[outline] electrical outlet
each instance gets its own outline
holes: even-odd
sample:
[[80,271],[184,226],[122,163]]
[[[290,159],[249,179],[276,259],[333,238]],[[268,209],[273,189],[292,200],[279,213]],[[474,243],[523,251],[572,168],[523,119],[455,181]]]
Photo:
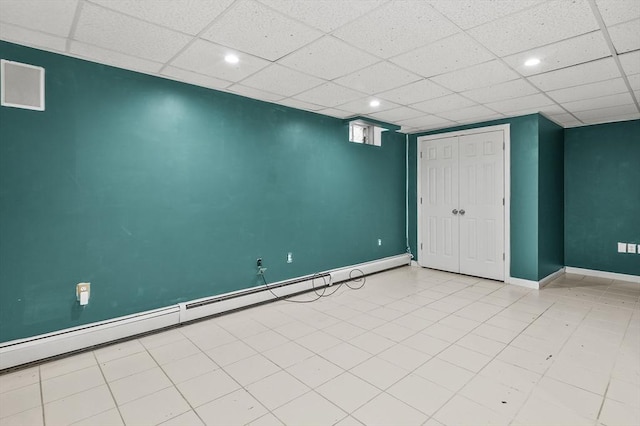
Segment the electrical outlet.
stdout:
[[634,253],[634,255],[637,251],[637,245],[632,243],[628,243],[627,246],[627,253]]
[[627,245],[628,244],[619,242],[618,245],[618,253],[626,253],[627,251]]
[[378,239],[378,246],[381,246],[382,244],[382,240],[380,239]]
[[292,263],[293,261],[293,257],[291,252],[290,251],[287,255],[287,263]]
[[76,296],[77,300],[81,306],[87,305],[89,300],[90,294],[90,283],[78,283],[76,286]]

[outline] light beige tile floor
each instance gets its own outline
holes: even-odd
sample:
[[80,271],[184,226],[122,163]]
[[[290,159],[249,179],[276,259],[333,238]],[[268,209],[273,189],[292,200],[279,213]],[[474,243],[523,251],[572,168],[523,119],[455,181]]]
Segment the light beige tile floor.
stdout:
[[357,291],[343,287],[331,296],[309,304],[278,302],[197,323],[6,374],[0,375],[0,425],[220,425],[494,425],[549,425],[640,426],[640,284],[565,274],[539,292],[486,280],[413,267],[405,267],[368,277],[365,287]]

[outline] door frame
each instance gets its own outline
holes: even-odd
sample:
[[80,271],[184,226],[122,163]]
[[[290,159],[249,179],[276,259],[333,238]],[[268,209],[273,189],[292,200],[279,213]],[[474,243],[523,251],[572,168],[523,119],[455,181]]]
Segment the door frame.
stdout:
[[422,206],[420,199],[422,190],[421,185],[420,147],[421,142],[452,137],[456,137],[473,134],[485,133],[497,131],[502,131],[504,137],[503,166],[503,192],[505,201],[503,210],[504,238],[503,246],[505,255],[504,262],[504,282],[509,282],[511,277],[510,274],[510,164],[511,160],[510,153],[510,123],[505,124],[455,131],[434,134],[418,137],[416,145],[417,150],[416,154],[417,204],[417,239],[418,265],[424,267],[421,262],[424,257],[421,239],[421,228]]

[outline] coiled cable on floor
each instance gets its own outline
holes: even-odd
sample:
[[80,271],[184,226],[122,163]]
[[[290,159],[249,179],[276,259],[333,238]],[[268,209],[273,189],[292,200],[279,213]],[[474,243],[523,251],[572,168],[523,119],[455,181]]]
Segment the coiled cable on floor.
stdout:
[[[277,300],[281,300],[293,303],[312,303],[324,297],[328,297],[334,294],[344,285],[353,290],[359,290],[365,285],[366,281],[365,274],[360,269],[354,268],[349,273],[349,279],[336,284],[336,289],[328,293],[327,290],[331,285],[331,276],[329,276],[328,282],[325,274],[314,274],[311,279],[312,289],[316,296],[316,297],[310,300],[293,300],[289,298],[295,296],[278,296],[272,289],[267,282],[265,277],[264,270],[259,270],[258,275],[260,275],[265,286],[269,291]],[[321,278],[323,282],[321,289],[316,288],[316,280]],[[360,283],[356,285],[352,285],[351,283]]]

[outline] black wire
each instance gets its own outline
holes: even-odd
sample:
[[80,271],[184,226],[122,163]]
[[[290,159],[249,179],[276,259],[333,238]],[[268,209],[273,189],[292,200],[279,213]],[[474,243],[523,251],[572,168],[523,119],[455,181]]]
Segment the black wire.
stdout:
[[[336,287],[332,292],[327,294],[327,289],[331,284],[331,276],[329,276],[329,281],[326,280],[326,275],[322,274],[314,274],[311,280],[312,284],[312,288],[316,296],[314,299],[308,300],[291,300],[290,298],[283,296],[279,296],[275,293],[273,291],[267,282],[263,270],[258,273],[261,277],[264,285],[277,300],[281,300],[293,303],[312,303],[322,298],[331,296],[337,292],[342,286],[344,283],[349,288],[353,290],[359,290],[366,284],[366,278],[364,274],[361,270],[356,268],[351,270],[349,274],[349,279],[338,283]],[[322,278],[323,282],[322,291],[319,293],[314,281],[319,278]],[[361,281],[361,285],[354,286],[350,285],[350,282],[357,283]],[[354,277],[355,272],[361,274]]]

